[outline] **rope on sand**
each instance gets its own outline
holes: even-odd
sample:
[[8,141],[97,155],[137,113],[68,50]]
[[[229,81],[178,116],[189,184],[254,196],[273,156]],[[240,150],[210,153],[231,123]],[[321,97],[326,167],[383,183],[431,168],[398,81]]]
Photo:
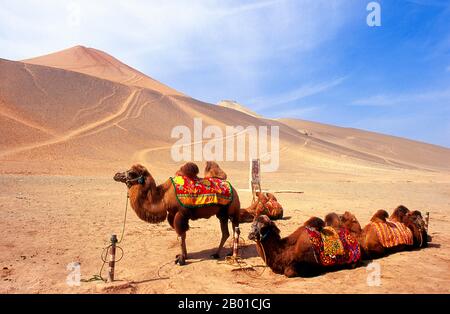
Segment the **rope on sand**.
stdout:
[[[220,264],[224,263],[237,268],[232,271],[242,271],[248,276],[254,279],[260,278],[264,273],[267,267],[266,261],[266,257],[265,252],[263,247],[259,243],[259,246],[262,252],[263,256],[264,265],[253,265],[245,261],[239,253],[243,252],[246,247],[245,245],[245,241],[241,236],[238,246],[238,256],[229,256],[225,257],[225,261],[223,262],[218,261],[217,263]],[[254,269],[258,267],[263,267],[263,271],[258,273],[256,269]],[[257,272],[255,274],[251,272]]]
[[[223,262],[218,262],[218,264],[224,263],[239,268],[235,270],[242,271],[247,275],[252,278],[258,278],[262,276],[267,268],[265,251],[263,247],[260,243],[256,243],[262,252],[265,265],[253,265],[246,262],[239,253],[245,249],[245,241],[241,236],[238,245],[238,256],[227,256]],[[81,282],[107,281],[102,275],[103,270],[106,263],[108,263],[107,259],[107,255],[112,245],[113,244],[109,244],[103,248],[100,257],[102,261],[102,264],[98,273],[99,274],[94,274],[91,278],[87,279],[81,279]],[[126,222],[128,207],[129,196],[127,192],[124,217],[123,222],[122,230],[121,234],[120,239],[117,243],[121,243],[123,240],[126,226]],[[159,279],[167,279],[170,277],[161,277],[160,271],[166,266],[172,263],[171,261],[161,265],[157,271],[157,275]],[[116,259],[115,262],[116,263],[122,260],[125,254],[123,248],[117,245],[116,244],[116,249],[118,249],[122,252],[120,258]],[[257,267],[263,267],[263,271],[259,273],[254,269]],[[251,274],[250,271],[256,272],[256,274]]]
[[[110,247],[111,249],[112,244],[109,244],[103,248],[100,257],[102,261],[102,264],[98,273],[94,275],[88,279],[81,279],[81,282],[88,282],[101,281],[105,282],[107,281],[102,275],[103,270],[106,263],[108,263],[107,257]],[[116,243],[121,243],[123,240],[125,232],[128,207],[129,196],[127,192],[125,210],[122,229],[120,240]],[[117,263],[122,260],[124,256],[124,251],[122,247],[116,245],[116,249],[119,249],[121,252],[121,256],[113,262]],[[157,271],[157,275],[159,279],[166,279],[169,277],[162,277],[160,274],[160,270],[169,263],[165,263],[159,267]]]

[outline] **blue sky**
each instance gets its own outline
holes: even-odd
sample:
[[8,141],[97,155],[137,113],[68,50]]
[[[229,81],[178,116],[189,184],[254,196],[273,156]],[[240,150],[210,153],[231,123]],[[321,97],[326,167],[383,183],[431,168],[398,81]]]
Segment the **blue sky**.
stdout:
[[58,1],[54,0],[28,1],[2,0],[0,8],[0,58],[18,60],[64,49],[79,44],[103,50],[147,74],[187,94],[206,102],[215,103],[223,99],[233,99],[261,114],[270,117],[294,117],[338,125],[359,128],[406,137],[450,147],[450,2],[434,0],[377,1],[381,7],[381,27],[369,27],[366,22],[368,0],[334,1],[330,0],[192,1]]

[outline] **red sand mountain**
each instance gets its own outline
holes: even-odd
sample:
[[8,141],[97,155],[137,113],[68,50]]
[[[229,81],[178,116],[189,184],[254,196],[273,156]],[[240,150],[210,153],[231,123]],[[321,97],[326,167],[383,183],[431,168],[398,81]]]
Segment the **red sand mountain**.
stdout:
[[[298,120],[272,120],[248,114],[241,107],[236,109],[204,103],[184,95],[129,67],[105,53],[94,49],[78,46],[70,49],[21,62],[0,59],[0,133],[6,136],[0,137],[0,172],[15,173],[22,172],[64,174],[108,174],[135,161],[151,164],[156,173],[166,173],[168,168],[176,169],[179,164],[171,160],[170,149],[175,140],[171,136],[172,127],[179,125],[192,126],[194,117],[202,117],[204,125],[232,126],[265,125],[275,125],[280,127],[280,175],[286,174],[307,178],[333,175],[341,178],[370,176],[374,175],[381,176],[393,171],[398,175],[406,175],[405,171],[450,172],[450,149],[361,130],[341,128]],[[236,171],[241,174],[248,172],[248,162],[227,164],[230,173]]]

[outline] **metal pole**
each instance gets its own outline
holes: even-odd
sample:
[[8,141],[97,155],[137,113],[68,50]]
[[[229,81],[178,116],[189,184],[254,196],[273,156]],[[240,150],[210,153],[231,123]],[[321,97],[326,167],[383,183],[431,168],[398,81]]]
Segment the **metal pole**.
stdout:
[[109,268],[107,282],[113,282],[114,280],[115,261],[116,249],[116,243],[118,242],[117,237],[115,234],[112,234],[111,238],[110,255],[109,264]]
[[428,212],[426,212],[425,219],[425,224],[426,230],[428,233],[429,219],[430,213]]
[[236,258],[238,257],[238,245],[239,243],[240,231],[239,227],[235,227],[234,232],[233,250],[233,257]]

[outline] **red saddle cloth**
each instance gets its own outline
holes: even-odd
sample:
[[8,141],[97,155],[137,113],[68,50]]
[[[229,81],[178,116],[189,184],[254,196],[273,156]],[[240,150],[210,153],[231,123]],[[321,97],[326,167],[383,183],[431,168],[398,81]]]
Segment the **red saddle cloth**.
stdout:
[[312,228],[306,227],[308,233],[318,262],[323,266],[329,266],[349,264],[355,263],[361,259],[361,251],[357,239],[349,233],[347,229],[341,228],[338,232],[330,227],[324,227],[325,231],[320,232]]
[[179,202],[183,207],[193,208],[211,205],[229,205],[233,199],[233,189],[231,185],[228,181],[215,178],[199,178],[194,180],[186,176],[178,176],[171,178],[171,180],[175,189],[176,195]]

